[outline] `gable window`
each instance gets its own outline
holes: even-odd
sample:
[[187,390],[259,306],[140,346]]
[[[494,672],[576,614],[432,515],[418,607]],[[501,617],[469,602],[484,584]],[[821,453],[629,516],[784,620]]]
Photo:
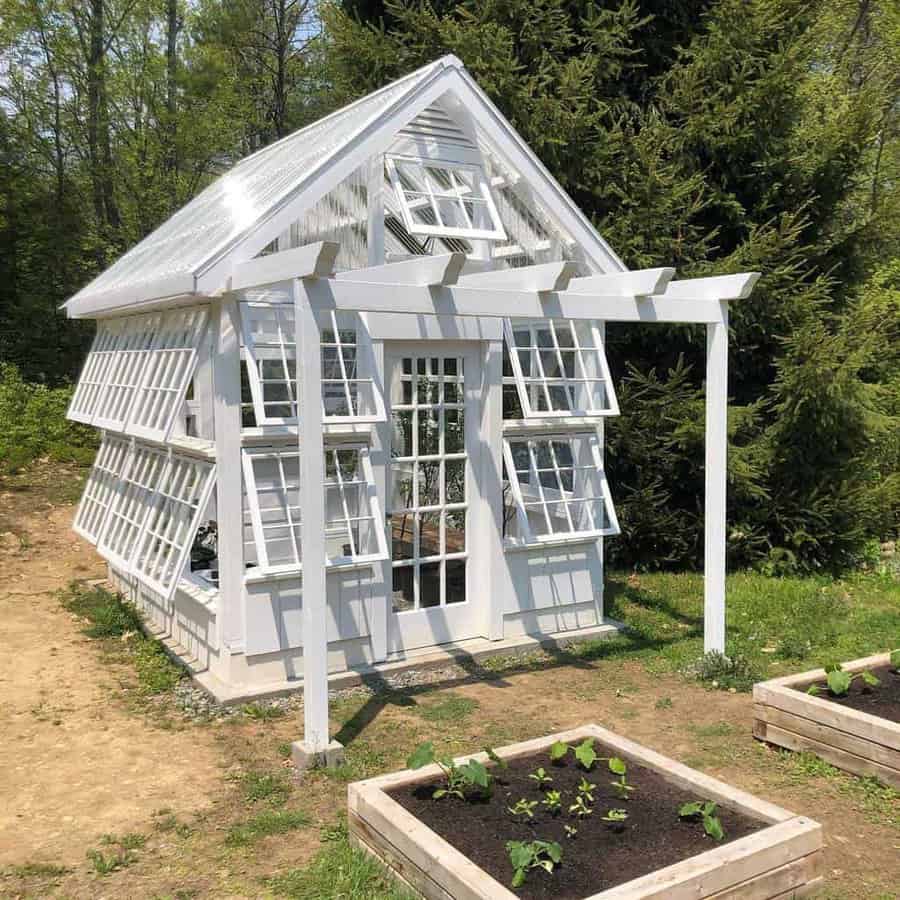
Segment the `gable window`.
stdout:
[[[294,309],[291,303],[251,302],[240,303],[243,338],[243,361],[256,425],[297,425],[297,400],[296,343]],[[367,347],[361,345],[361,321],[358,314],[329,311],[320,323],[323,415],[326,420],[365,422],[379,421],[384,418],[383,401],[372,377],[362,377],[361,369],[371,370],[373,362],[362,353]]]
[[[242,452],[247,501],[256,547],[256,557],[262,572],[270,574],[299,570],[301,566],[301,531],[299,453],[298,449],[248,448]],[[381,522],[368,448],[360,445],[342,446],[325,449],[325,540],[327,565],[332,566],[368,563],[387,558],[386,544]]]
[[598,436],[594,431],[563,435],[510,438],[504,440],[504,464],[516,514],[515,528],[510,522],[509,535],[513,542],[528,544],[541,542],[589,538],[620,533],[601,459]]
[[440,237],[455,237],[501,241],[507,237],[492,197],[483,171],[480,167],[433,160],[387,157],[388,174],[396,195],[404,225],[410,234]]
[[595,322],[567,320],[513,321],[508,319],[504,321],[505,344],[504,375],[504,417],[521,418],[564,416],[601,416],[618,414],[618,404],[612,384],[599,327]]

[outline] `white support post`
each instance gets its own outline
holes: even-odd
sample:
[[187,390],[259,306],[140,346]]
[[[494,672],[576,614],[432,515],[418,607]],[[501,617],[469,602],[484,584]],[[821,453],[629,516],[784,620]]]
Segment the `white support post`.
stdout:
[[292,757],[300,769],[322,764],[337,765],[341,760],[340,744],[329,742],[327,601],[325,533],[324,458],[322,411],[320,331],[303,280],[296,278],[292,281],[295,313],[299,449],[300,453],[299,471],[301,520],[303,669],[304,675],[304,738],[292,744]]
[[490,578],[483,633],[489,640],[501,640],[504,635],[504,609],[508,596],[504,588],[507,576],[502,534],[504,510],[502,472],[503,458],[502,375],[503,341],[489,341],[484,346],[482,373],[483,382],[481,391],[482,409],[480,432],[483,446],[479,491],[482,501],[478,510],[479,521],[475,535],[483,536],[487,549],[485,556],[490,560]]
[[727,459],[728,303],[721,300],[722,323],[707,324],[706,381],[705,410],[705,503],[704,526],[705,555],[704,572],[704,650],[724,653],[725,647],[726,505]]
[[367,231],[368,260],[369,266],[379,266],[385,264],[385,233],[384,210],[384,163],[383,156],[379,153],[369,159],[367,177],[367,212],[368,216]]
[[219,592],[216,622],[219,639],[219,660],[212,668],[214,674],[226,683],[231,680],[229,673],[232,648],[242,648],[245,634],[243,607],[244,574],[243,517],[241,447],[240,324],[238,303],[234,295],[227,295],[211,307],[214,335],[212,360],[214,420],[217,473],[216,485],[217,545],[219,568]]

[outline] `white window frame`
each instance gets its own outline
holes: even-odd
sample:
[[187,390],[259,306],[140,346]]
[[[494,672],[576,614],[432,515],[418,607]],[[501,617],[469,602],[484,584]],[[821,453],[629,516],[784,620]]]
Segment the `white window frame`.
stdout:
[[[526,419],[537,419],[570,417],[605,417],[619,414],[619,406],[609,369],[604,343],[599,322],[587,321],[594,346],[582,346],[578,336],[578,322],[571,320],[544,319],[538,320],[513,320],[506,318],[504,322],[504,334],[507,354],[512,372],[512,379],[505,377],[504,384],[515,383],[523,414]],[[578,395],[578,385],[583,385],[588,396],[593,396],[593,391],[586,388],[601,383],[606,393],[607,407],[553,409],[551,387],[561,387],[571,399]],[[559,372],[566,372],[562,354],[572,352],[578,374],[574,377],[546,375],[541,357],[545,351],[554,354]],[[552,343],[548,348],[537,345],[534,331],[542,327],[549,331]],[[515,332],[528,328],[531,339],[529,347],[516,347]],[[532,388],[541,391],[548,409],[537,409],[531,402]],[[526,376],[523,371],[519,352],[529,352],[533,373]],[[592,353],[600,371],[598,375],[590,375],[585,357]],[[573,345],[560,345],[558,328],[567,328]]]
[[[492,196],[489,183],[482,166],[437,159],[395,155],[385,157],[388,174],[397,199],[405,228],[410,234],[439,237],[451,237],[474,240],[507,241],[507,235]],[[447,170],[452,182],[456,183],[453,173],[457,171],[465,172],[473,177],[477,191],[471,199],[484,204],[493,227],[489,229],[473,227],[462,201],[469,193],[468,186],[458,186],[455,191],[435,193],[428,179],[423,176],[422,181],[425,190],[415,192],[429,195],[411,201],[398,173],[398,163],[402,166],[415,166]],[[437,200],[458,200],[461,216],[469,223],[469,227],[424,224],[414,219],[413,210],[417,204],[430,205],[437,222],[443,222]]]
[[[515,505],[520,537],[505,539],[507,545],[537,545],[549,543],[571,543],[619,534],[620,529],[604,469],[598,430],[581,430],[549,434],[541,433],[503,437],[503,453],[507,476]],[[599,494],[564,496],[568,493],[563,489],[559,474],[560,468],[556,462],[552,442],[570,442],[576,439],[588,441],[594,471],[598,480]],[[552,504],[563,504],[567,507],[574,503],[602,501],[604,506],[608,523],[608,527],[577,531],[551,532],[547,507]],[[526,500],[518,476],[510,443],[527,443],[529,453],[530,471],[538,497],[536,501]],[[539,443],[548,443],[559,490],[549,497],[539,475],[536,458],[535,446]],[[528,509],[532,507],[541,507],[548,526],[548,533],[535,535],[528,518]],[[588,469],[583,465],[579,465],[573,452],[573,467],[575,471]]]
[[[174,593],[186,565],[194,537],[204,515],[215,484],[216,463],[145,444],[132,438],[112,438],[108,446],[127,444],[127,453],[115,456],[115,466],[105,459],[101,463],[110,497],[101,528],[92,537],[85,528],[80,533],[97,546],[98,552],[111,563],[161,595],[167,603]],[[95,487],[101,484],[99,477],[86,487],[79,509],[78,517],[95,502]],[[180,511],[187,506],[189,515],[172,514],[173,509]]]
[[120,323],[115,320],[102,320],[97,323],[97,328],[91,348],[85,360],[74,392],[67,411],[67,419],[87,424],[92,424],[107,380],[109,366],[113,363],[120,340]]
[[96,546],[103,533],[110,509],[116,500],[121,483],[121,477],[131,450],[131,443],[127,438],[104,434],[80,500],[73,525],[73,530],[80,536]]
[[[246,502],[250,515],[259,572],[266,575],[302,572],[300,533],[302,523],[300,507],[287,504],[287,489],[299,490],[299,474],[297,484],[288,482],[283,465],[283,459],[299,459],[299,450],[294,447],[275,447],[243,448],[242,455]],[[377,547],[375,553],[359,554],[354,551],[350,556],[326,557],[326,568],[347,568],[363,566],[388,559],[388,550],[384,530],[384,522],[378,498],[368,444],[355,443],[331,443],[324,448],[324,454],[335,454],[345,451],[358,452],[362,477],[360,483],[365,485],[364,496],[368,505],[368,515],[351,516],[347,508],[339,466],[335,463],[336,480],[326,479],[322,486],[323,492],[328,487],[337,487],[344,507],[343,526],[341,533],[348,533],[353,547],[351,522],[371,521]],[[275,526],[289,531],[293,548],[294,562],[270,564],[265,537],[266,526],[262,520],[254,462],[257,459],[275,459],[279,461],[282,500],[286,515],[286,523]],[[324,533],[320,539],[326,540]]]
[[[290,416],[274,416],[268,414],[266,406],[286,406],[297,411],[296,335],[294,321],[294,308],[292,303],[242,300],[240,304],[242,341],[242,358],[245,363],[256,426],[297,426],[297,412]],[[324,327],[333,331],[334,340],[320,343],[323,349],[335,348],[341,376],[337,378],[322,376],[323,392],[327,385],[338,385],[342,388],[348,407],[354,411],[348,415],[326,414],[323,394],[321,412],[324,423],[350,423],[367,424],[385,421],[384,399],[375,378],[371,340],[362,314],[355,314],[356,343],[352,345],[342,343],[340,336],[339,320],[337,311],[331,310],[326,314],[328,319]],[[268,380],[261,377],[258,354],[264,349],[277,352],[273,358],[280,363],[284,379],[270,379],[285,384],[288,398],[283,401],[265,401],[265,385]],[[276,342],[260,345],[254,337],[245,308],[270,310],[276,323]],[[361,386],[367,387],[371,397],[372,413],[358,413]],[[344,347],[356,347],[356,377],[349,377]],[[370,370],[366,377],[359,377],[360,368]],[[290,377],[290,362],[295,363],[294,376]],[[353,400],[354,385],[360,386],[356,391],[356,407]]]

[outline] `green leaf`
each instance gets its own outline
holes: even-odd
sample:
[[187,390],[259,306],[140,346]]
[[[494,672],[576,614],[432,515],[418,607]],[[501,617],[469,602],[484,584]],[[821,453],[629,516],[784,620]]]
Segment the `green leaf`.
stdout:
[[550,747],[550,758],[552,762],[556,762],[565,757],[569,749],[569,745],[561,741],[557,741]]
[[466,781],[479,787],[484,788],[488,788],[490,781],[490,776],[484,765],[474,759],[472,759],[458,769]]
[[496,752],[491,747],[485,747],[484,751],[488,758],[499,767],[504,770],[508,768],[506,760],[498,756]]
[[701,801],[694,801],[690,802],[686,802],[679,807],[679,817],[685,818],[701,814],[703,807]]
[[713,816],[715,813],[717,808],[717,804],[712,801],[707,801],[703,806],[702,812],[704,816]]
[[440,788],[434,791],[432,795],[432,799],[437,800],[447,795],[447,790]]
[[850,674],[841,670],[833,670],[827,673],[827,685],[832,694],[839,696],[845,695],[848,691],[852,680]]
[[598,757],[594,749],[594,738],[587,738],[575,748],[574,752],[577,760],[586,770],[590,769]]
[[875,687],[879,686],[881,682],[875,675],[865,669],[861,674],[862,679],[865,684],[870,687]]
[[618,775],[625,775],[627,770],[625,762],[621,759],[617,757],[613,757],[609,759],[608,765],[611,773]]
[[703,819],[704,828],[707,834],[717,840],[723,840],[725,836],[724,830],[722,828],[720,821],[716,816],[706,815]]
[[816,684],[811,684],[808,688],[806,692],[809,695],[814,695],[812,696],[818,695],[821,691],[820,687]]
[[522,886],[525,882],[526,878],[526,873],[525,869],[520,868],[515,870],[514,875],[511,882],[511,886],[515,888]]
[[432,742],[428,741],[420,744],[408,758],[406,762],[407,768],[414,769],[420,768],[435,761],[434,748]]
[[532,860],[533,854],[532,848],[528,845],[522,842],[516,841],[511,841],[506,844],[509,854],[511,863],[515,869],[524,869],[529,865]]

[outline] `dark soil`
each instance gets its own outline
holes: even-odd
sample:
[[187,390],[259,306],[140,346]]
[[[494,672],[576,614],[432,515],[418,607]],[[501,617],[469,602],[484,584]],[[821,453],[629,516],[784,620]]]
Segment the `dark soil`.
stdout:
[[[817,697],[895,722],[900,723],[900,674],[889,665],[886,665],[869,670],[881,681],[880,685],[873,687],[866,686],[861,678],[854,678],[847,694],[842,696],[836,696],[830,693],[825,682],[817,683],[822,688]],[[797,689],[806,692],[807,687]]]
[[[453,798],[432,799],[435,782],[390,791],[392,798],[500,882],[508,886],[514,874],[505,845],[507,841],[556,840],[564,848],[562,861],[552,874],[536,868],[528,873],[526,883],[514,892],[525,899],[578,900],[711,849],[720,843],[707,836],[700,820],[680,820],[677,810],[683,802],[704,799],[667,783],[659,774],[635,764],[628,764],[627,781],[636,788],[624,802],[612,786],[606,761],[597,761],[589,774],[577,765],[570,751],[563,765],[551,764],[547,751],[510,760],[505,772],[492,767],[496,782],[492,798],[463,801]],[[563,811],[554,816],[540,806],[534,809],[534,819],[527,823],[507,810],[521,798],[541,800],[547,788],[561,791]],[[761,823],[720,807],[718,814],[726,835],[723,844],[766,827]],[[580,820],[567,812],[577,793],[577,786],[584,775],[595,785],[593,814]],[[600,820],[610,808],[625,808],[629,818],[620,832]],[[554,781],[543,789],[527,776],[542,765]],[[579,831],[575,838],[566,837],[565,824],[575,824]],[[598,744],[594,746],[599,756],[615,755]]]

